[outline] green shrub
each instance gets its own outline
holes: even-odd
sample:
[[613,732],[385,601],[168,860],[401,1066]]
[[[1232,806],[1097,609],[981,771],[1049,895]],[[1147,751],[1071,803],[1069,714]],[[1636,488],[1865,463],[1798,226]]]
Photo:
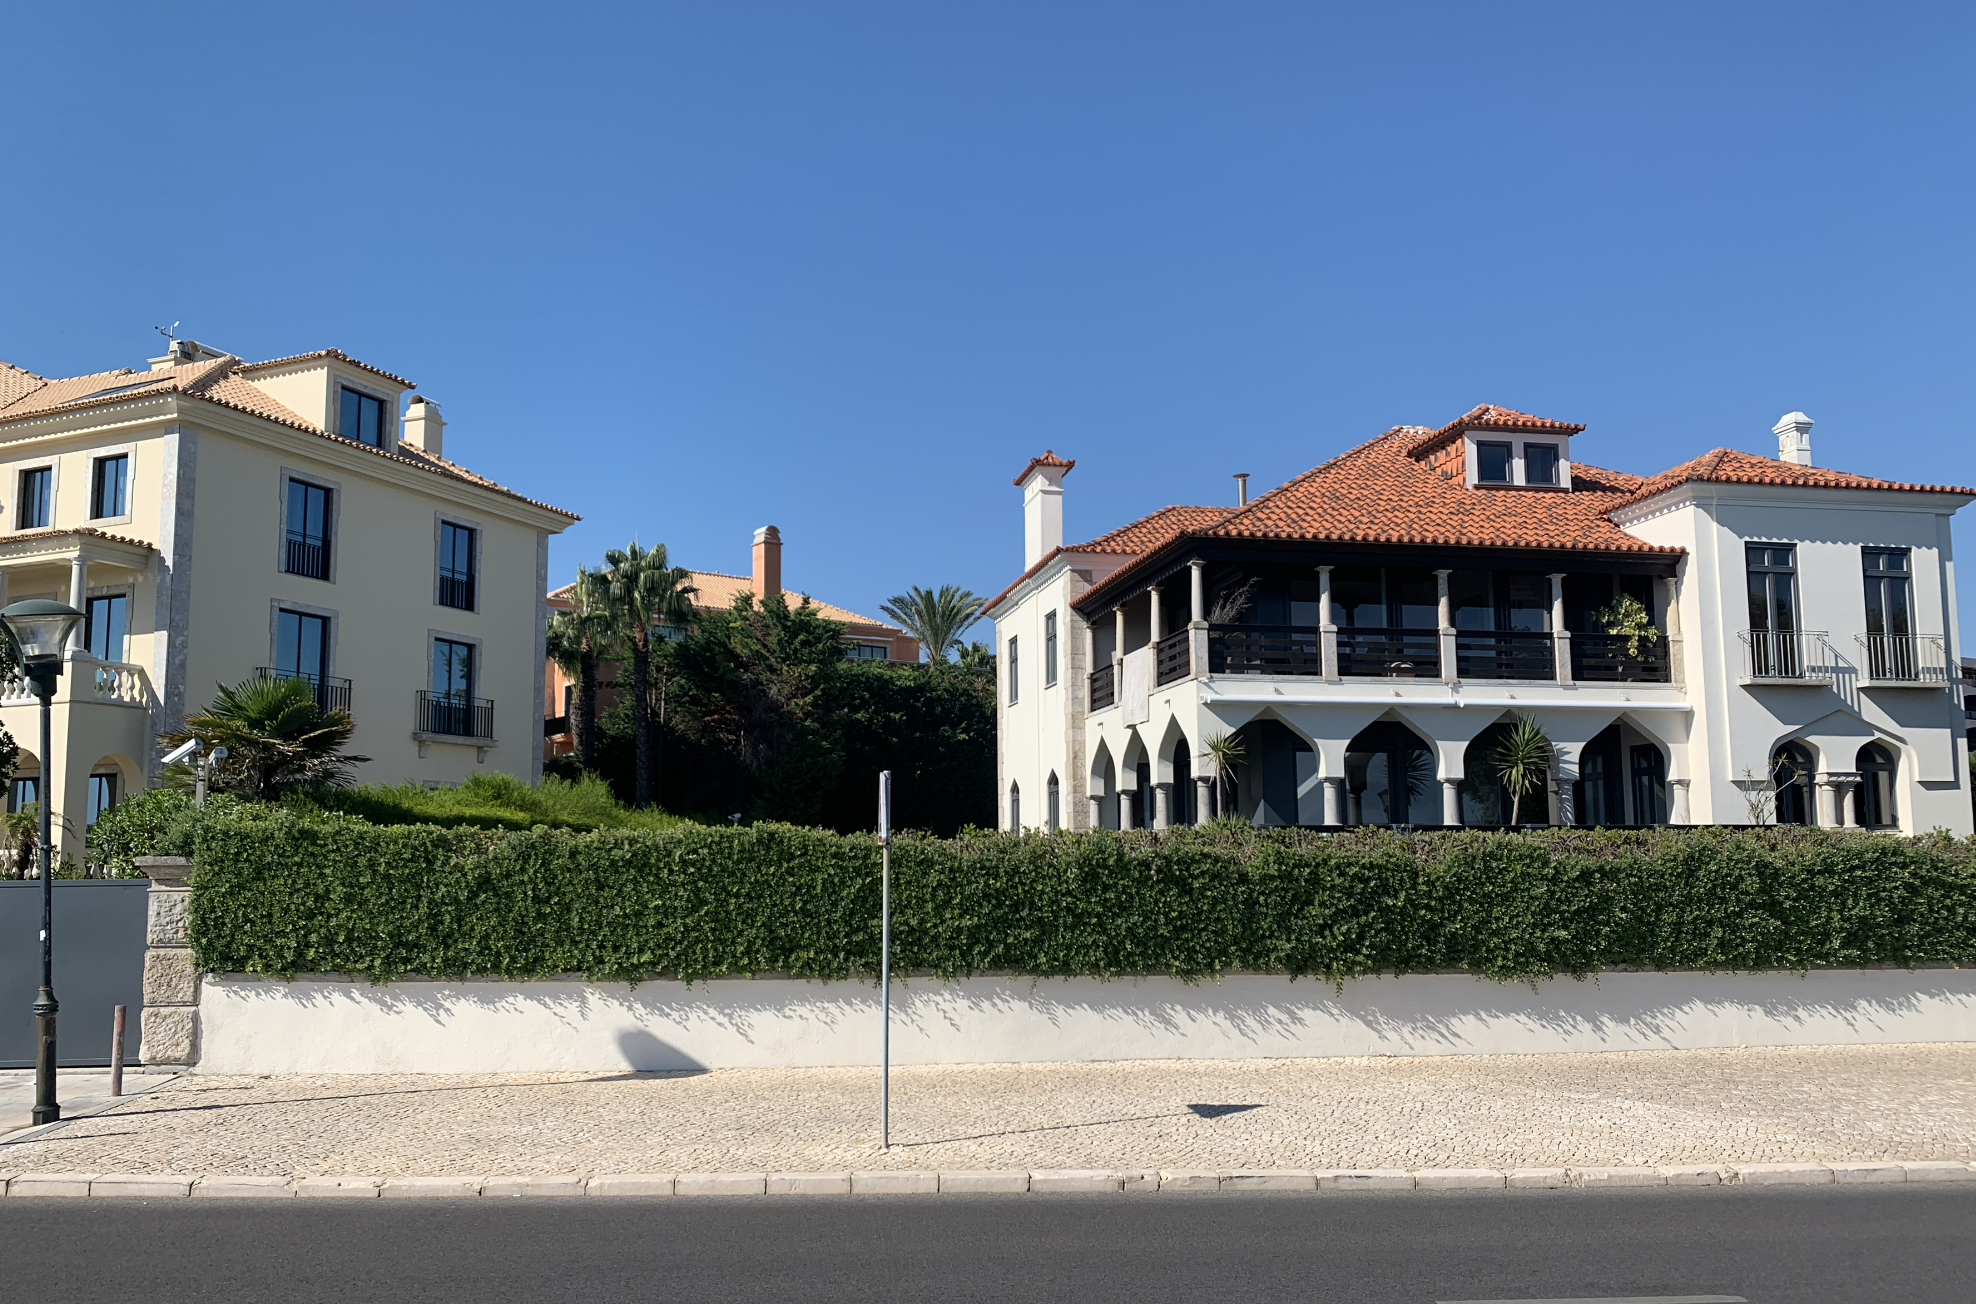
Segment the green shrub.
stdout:
[[302,800],[317,808],[356,816],[373,824],[392,825],[425,823],[443,826],[523,830],[539,825],[580,830],[627,827],[657,829],[679,823],[678,818],[658,810],[633,810],[619,803],[604,779],[588,774],[574,781],[550,776],[536,788],[511,775],[497,772],[477,775],[458,787],[430,789],[416,784],[313,791]]
[[[1155,834],[968,835],[952,841],[903,836],[895,842],[895,965],[904,973],[1201,977],[1239,970],[1341,979],[1380,973],[1465,970],[1508,981],[1617,968],[1743,970],[1976,962],[1976,849],[1968,842],[1801,829],[1318,834],[1223,825]],[[579,971],[597,980],[766,974],[869,981],[878,970],[878,849],[874,838],[775,825],[521,832],[370,825],[258,807],[200,824],[190,930],[200,965],[214,971],[527,978]]]
[[109,877],[139,877],[134,860],[142,856],[191,856],[196,828],[205,817],[222,816],[245,805],[243,799],[230,794],[212,793],[206,812],[196,810],[192,792],[176,789],[156,789],[133,795],[101,815],[87,834],[86,860]]

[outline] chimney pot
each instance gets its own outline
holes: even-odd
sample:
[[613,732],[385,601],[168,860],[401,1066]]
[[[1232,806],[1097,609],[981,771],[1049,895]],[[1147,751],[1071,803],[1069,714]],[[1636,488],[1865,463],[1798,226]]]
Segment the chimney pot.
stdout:
[[770,525],[759,528],[754,535],[751,585],[754,596],[759,601],[782,593],[782,541],[777,527]]
[[1236,473],[1233,478],[1237,481],[1238,506],[1247,506],[1249,499],[1249,485],[1250,473]]
[[1773,430],[1779,441],[1779,459],[1785,462],[1810,467],[1813,463],[1809,433],[1815,422],[1801,411],[1794,411],[1783,416]]
[[445,424],[438,404],[422,396],[415,396],[410,403],[401,422],[401,441],[436,458],[444,458],[443,443],[443,431]]

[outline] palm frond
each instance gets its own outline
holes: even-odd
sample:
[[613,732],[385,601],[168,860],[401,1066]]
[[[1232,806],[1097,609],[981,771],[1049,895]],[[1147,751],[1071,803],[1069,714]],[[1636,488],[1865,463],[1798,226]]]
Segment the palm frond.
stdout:
[[881,604],[881,611],[920,643],[931,664],[945,663],[950,650],[959,645],[966,630],[980,620],[985,600],[965,588],[949,584],[934,590],[914,586],[908,593],[895,596]]

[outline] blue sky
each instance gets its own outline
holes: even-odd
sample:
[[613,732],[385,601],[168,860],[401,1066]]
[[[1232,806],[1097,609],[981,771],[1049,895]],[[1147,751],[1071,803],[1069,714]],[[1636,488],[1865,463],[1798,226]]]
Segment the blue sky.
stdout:
[[1021,569],[1017,469],[1047,446],[1080,462],[1066,495],[1069,533],[1088,537],[1169,502],[1230,502],[1234,471],[1266,488],[1396,423],[1440,424],[1483,400],[1587,424],[1584,460],[1648,473],[1721,444],[1769,454],[1780,413],[1809,411],[1819,464],[1896,478],[1976,484],[1970,411],[1974,10],[1965,6],[1004,3],[288,6],[13,5],[0,108],[10,134],[1,212],[0,357],[48,374],[144,365],[157,324],[254,359],[331,346],[417,381],[447,414],[450,455],[586,518],[553,549],[555,577],[635,536],[694,567],[745,572],[753,527],[782,527],[787,581],[865,613],[908,585],[953,582],[992,594]]

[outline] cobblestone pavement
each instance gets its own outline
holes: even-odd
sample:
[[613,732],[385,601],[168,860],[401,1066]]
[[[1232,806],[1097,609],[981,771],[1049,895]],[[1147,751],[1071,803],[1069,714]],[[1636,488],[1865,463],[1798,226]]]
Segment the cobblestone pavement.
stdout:
[[1896,1047],[1605,1053],[1601,1054],[916,1067],[893,1072],[893,1149],[877,1150],[878,1075],[875,1069],[729,1070],[699,1074],[191,1077],[33,1139],[0,1144],[0,1169],[286,1175],[367,1174],[382,1176],[752,1170],[1077,1168],[1134,1165],[1201,1168],[1488,1167],[1976,1158],[1976,1045],[1913,1045]]

